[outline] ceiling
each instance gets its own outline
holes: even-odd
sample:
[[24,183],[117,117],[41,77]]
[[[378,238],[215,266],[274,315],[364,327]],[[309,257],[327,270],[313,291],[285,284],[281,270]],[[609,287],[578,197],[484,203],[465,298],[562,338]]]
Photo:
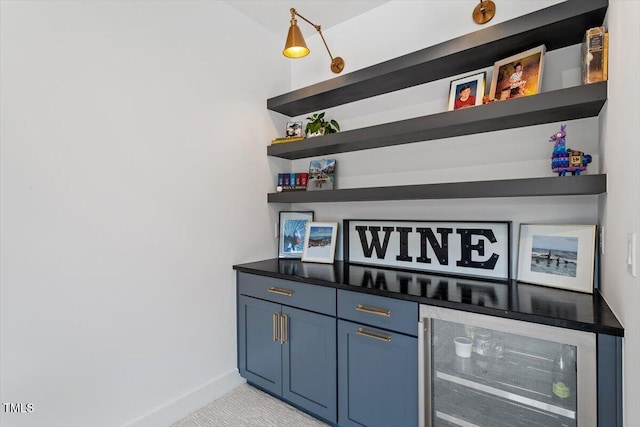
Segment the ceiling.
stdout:
[[[285,37],[289,26],[290,14],[289,9],[293,7],[302,15],[317,25],[321,25],[323,30],[359,15],[388,2],[390,0],[359,0],[355,1],[333,0],[225,0],[226,3],[278,36]],[[315,30],[310,25],[302,24],[299,19],[299,25],[305,37],[314,34]]]

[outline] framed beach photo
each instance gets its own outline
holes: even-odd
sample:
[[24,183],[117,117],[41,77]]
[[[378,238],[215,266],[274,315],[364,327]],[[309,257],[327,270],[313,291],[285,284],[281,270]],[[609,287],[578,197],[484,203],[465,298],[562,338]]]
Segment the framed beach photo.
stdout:
[[304,241],[306,233],[306,225],[314,220],[314,211],[280,211],[279,216],[279,221],[278,258],[296,258],[300,259],[302,257]]
[[480,105],[482,106],[485,87],[486,72],[473,75],[451,81],[448,105],[448,111],[460,109]]
[[549,225],[521,224],[520,229],[519,254],[518,261],[518,281],[593,294],[596,226],[592,225]]
[[533,95],[539,93],[541,87],[543,68],[543,60],[546,49],[544,44],[521,53],[499,61],[495,62],[494,66],[489,98],[492,100],[505,100],[517,97]]
[[335,254],[337,234],[338,223],[334,222],[307,222],[305,235],[303,252],[302,257],[302,261],[306,262],[333,263]]
[[303,136],[302,131],[303,133],[303,122],[301,121],[295,121],[293,122],[287,122],[286,127],[285,136],[288,137],[299,137]]

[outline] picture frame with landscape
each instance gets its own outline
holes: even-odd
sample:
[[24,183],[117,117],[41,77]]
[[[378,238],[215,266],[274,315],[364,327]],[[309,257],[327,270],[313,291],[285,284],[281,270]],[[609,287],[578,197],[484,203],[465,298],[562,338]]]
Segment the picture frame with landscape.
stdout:
[[509,57],[494,63],[489,99],[500,101],[518,97],[534,95],[540,93],[542,80],[544,56],[546,49],[545,45],[541,45],[515,55]]
[[523,282],[587,293],[593,293],[595,258],[595,247],[596,225],[556,225],[534,224],[521,224],[520,231],[517,280]]
[[314,221],[314,211],[279,211],[279,218],[278,258],[295,258],[299,259],[302,257],[307,223]]
[[302,262],[333,263],[335,254],[337,236],[338,222],[307,222],[302,258]]
[[335,187],[335,183],[336,159],[321,159],[319,160],[311,160],[310,162],[308,179],[307,184],[307,191],[312,191],[333,190]]

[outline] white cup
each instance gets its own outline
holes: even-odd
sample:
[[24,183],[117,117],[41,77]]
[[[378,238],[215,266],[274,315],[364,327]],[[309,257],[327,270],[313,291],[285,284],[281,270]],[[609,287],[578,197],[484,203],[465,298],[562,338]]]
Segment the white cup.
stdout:
[[468,338],[464,337],[454,337],[455,351],[456,355],[460,357],[467,358],[471,357],[472,347],[472,340]]

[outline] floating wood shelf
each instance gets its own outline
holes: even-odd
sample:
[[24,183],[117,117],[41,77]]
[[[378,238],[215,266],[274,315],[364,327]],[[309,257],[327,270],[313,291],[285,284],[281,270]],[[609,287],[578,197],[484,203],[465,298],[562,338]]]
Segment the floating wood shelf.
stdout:
[[608,5],[608,0],[569,0],[558,4],[403,56],[268,99],[267,108],[291,117],[395,91],[490,66],[496,61],[544,43],[548,51],[580,43],[587,29],[602,24]]
[[308,191],[273,193],[268,194],[268,203],[312,203],[400,200],[447,199],[474,198],[557,196],[596,195],[606,193],[606,174],[588,175],[497,180],[396,186],[344,189],[321,191]]
[[492,131],[598,116],[607,98],[607,82],[573,87],[460,110],[450,111],[317,137],[295,142],[272,145],[267,148],[267,155],[289,159],[295,159],[376,148]]

